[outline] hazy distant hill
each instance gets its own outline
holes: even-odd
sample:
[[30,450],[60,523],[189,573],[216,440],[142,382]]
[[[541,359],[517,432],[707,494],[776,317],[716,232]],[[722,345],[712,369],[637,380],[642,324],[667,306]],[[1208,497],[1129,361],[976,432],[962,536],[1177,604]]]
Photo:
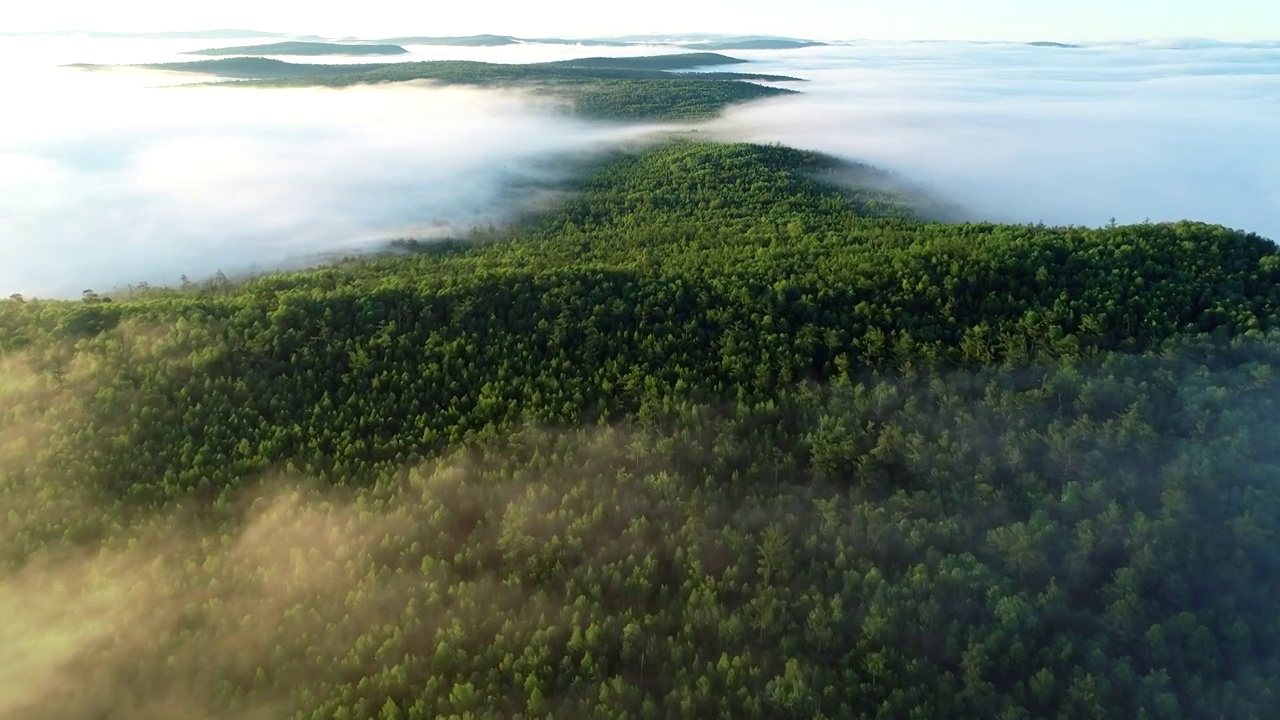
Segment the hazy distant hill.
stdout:
[[526,43],[539,44],[574,45],[587,46],[610,47],[625,47],[640,44],[623,40],[591,38],[583,39],[559,38],[534,38],[522,40]]
[[407,50],[397,45],[383,44],[349,44],[314,42],[296,42],[292,41],[258,45],[216,48],[188,52],[184,54],[212,56],[247,55],[286,55],[301,56],[346,55],[358,56],[363,55],[391,55],[408,54]]
[[1028,43],[1028,45],[1038,47],[1061,48],[1079,48],[1082,46],[1071,44],[1047,41],[1037,41]]
[[[233,57],[185,62],[158,63],[134,66],[143,69],[204,74],[233,79],[286,80],[340,74],[359,74],[392,67],[397,63],[319,64],[309,64],[291,63],[275,59],[259,57]],[[77,64],[68,66],[85,69],[101,69],[109,66]]]
[[[684,53],[662,56],[618,57],[593,57],[529,64],[507,64],[466,61],[443,61],[335,64],[294,63],[265,57],[234,57],[195,61],[140,64],[128,66],[132,68],[203,73],[235,78],[272,79],[332,76],[390,69],[399,74],[413,74],[416,78],[460,81],[470,78],[485,79],[528,79],[535,76],[540,79],[628,79],[632,80],[686,78],[692,79],[743,80],[770,82],[802,82],[802,78],[769,74],[725,72],[684,72],[695,68],[744,63],[748,61],[716,53]],[[73,64],[66,67],[97,69],[113,67],[108,65]]]
[[545,44],[613,47],[624,47],[636,44],[628,41],[607,39],[537,38],[518,38],[510,36],[483,34],[471,36],[411,36],[379,39],[378,42],[394,43],[406,45],[424,45],[470,47],[492,47],[519,44]]
[[559,37],[525,38],[511,36],[486,34],[467,36],[408,36],[377,39],[375,42],[405,45],[422,45],[484,47],[501,46],[517,44],[551,44],[608,47],[622,47],[651,44],[666,44],[679,45],[693,49],[719,50],[748,49],[793,49],[827,44],[818,41],[770,36],[732,36],[694,33],[674,35],[640,35],[609,38],[567,38]]
[[540,65],[552,67],[602,68],[662,70],[682,70],[701,67],[747,63],[748,61],[716,53],[683,53],[679,54],[625,58],[603,57],[594,57],[544,63]]
[[698,67],[739,63],[746,61],[713,53],[689,53],[680,55],[624,58],[592,58],[536,64],[503,64],[468,61],[438,61],[358,64],[352,65],[296,64],[265,58],[239,58],[133,66],[146,69],[203,73],[238,79],[234,84],[273,87],[347,87],[411,81],[429,81],[441,84],[489,87],[521,87],[566,101],[577,115],[610,120],[699,120],[713,117],[731,104],[788,94],[794,90],[763,85],[758,82],[797,81],[791,77],[727,72],[676,72]]
[[647,34],[625,35],[607,39],[615,41],[646,44],[657,43],[682,45],[689,44],[698,44],[703,47],[708,47],[714,44],[740,44],[773,42],[786,43],[806,43],[823,44],[818,41],[801,38],[767,35],[739,35],[708,33],[672,33],[670,34]]
[[711,41],[682,44],[682,47],[693,49],[724,50],[759,50],[782,49],[796,49],[820,46],[826,46],[827,43],[804,40],[762,38],[758,39],[723,41]]
[[405,45],[426,45],[449,46],[479,47],[502,46],[516,44],[520,42],[516,37],[483,34],[470,36],[444,36],[440,37],[424,36],[411,36],[381,39],[377,42]]

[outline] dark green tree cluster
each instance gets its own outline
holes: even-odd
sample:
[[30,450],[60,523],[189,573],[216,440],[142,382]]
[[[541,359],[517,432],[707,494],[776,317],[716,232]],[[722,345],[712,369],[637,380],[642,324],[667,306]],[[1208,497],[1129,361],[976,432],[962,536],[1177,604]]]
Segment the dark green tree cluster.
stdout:
[[703,120],[713,117],[729,105],[796,92],[758,82],[796,81],[795,77],[729,72],[682,72],[696,68],[745,62],[715,53],[691,53],[655,57],[595,58],[532,64],[505,64],[465,61],[440,61],[339,65],[290,63],[262,57],[240,57],[188,62],[162,63],[136,66],[151,69],[209,74],[238,79],[235,86],[273,87],[339,87],[423,80],[449,85],[528,88],[545,95],[567,100],[577,113],[590,118],[613,120]]
[[540,66],[551,67],[608,69],[657,70],[668,71],[737,64],[744,64],[749,61],[713,52],[696,52],[637,57],[591,57],[541,63]]
[[[221,278],[186,289],[151,289],[109,302],[0,302],[0,527],[6,572],[21,579],[71,547],[100,548],[83,581],[81,614],[105,604],[136,629],[72,653],[80,691],[40,695],[27,710],[48,717],[139,717],[163,707],[299,718],[1266,718],[1280,701],[1277,532],[1280,528],[1280,417],[1272,368],[1280,363],[1280,253],[1267,239],[1210,225],[1182,223],[1092,229],[940,223],[922,219],[917,199],[890,194],[876,172],[788,148],[679,142],[605,163],[559,209],[475,242],[407,245],[395,254],[234,283]],[[279,498],[267,478],[310,478],[318,487]],[[161,560],[105,563],[149,551]],[[159,607],[139,620],[118,607]]]

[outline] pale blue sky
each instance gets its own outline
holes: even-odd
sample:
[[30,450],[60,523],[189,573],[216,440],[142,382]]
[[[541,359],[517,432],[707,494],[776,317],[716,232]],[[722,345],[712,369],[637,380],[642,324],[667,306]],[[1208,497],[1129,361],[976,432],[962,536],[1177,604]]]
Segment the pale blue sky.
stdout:
[[607,3],[596,0],[494,0],[464,3],[415,0],[369,0],[340,4],[340,11],[311,0],[220,0],[208,4],[168,0],[55,0],[46,2],[2,2],[0,29],[7,31],[66,29],[138,31],[231,27],[331,35],[468,34],[485,32],[521,35],[597,35],[654,32],[707,31],[782,34],[829,39],[1115,40],[1149,38],[1196,37],[1230,40],[1280,40],[1280,0],[806,0],[764,1],[645,0],[637,3]]

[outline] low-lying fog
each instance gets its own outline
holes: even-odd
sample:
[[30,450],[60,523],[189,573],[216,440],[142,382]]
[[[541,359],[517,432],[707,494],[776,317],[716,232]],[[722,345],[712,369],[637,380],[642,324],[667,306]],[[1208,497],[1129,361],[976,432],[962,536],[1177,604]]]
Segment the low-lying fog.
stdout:
[[[505,219],[532,200],[522,181],[555,179],[564,155],[647,135],[653,127],[622,128],[572,119],[531,98],[511,93],[405,85],[355,89],[269,91],[156,87],[202,79],[186,75],[125,71],[95,72],[58,68],[66,62],[132,63],[198,59],[178,53],[227,42],[0,37],[0,79],[10,91],[9,110],[0,117],[0,293],[74,297],[87,287],[101,291],[140,281],[174,284],[181,277],[260,270],[373,247],[392,237],[431,237]],[[795,51],[731,52],[757,62],[744,70],[806,76],[802,95],[735,108],[706,128],[713,137],[781,142],[865,160],[899,172],[991,220],[1091,225],[1186,218],[1217,222],[1280,238],[1280,49],[1238,46],[1113,45],[1079,49],[951,43],[860,43]],[[491,48],[420,47],[385,61],[452,58],[528,63],[601,54],[632,55],[684,51],[674,47],[515,46]],[[298,62],[376,62],[383,58],[284,58]]]
[[744,52],[737,55],[759,61],[759,69],[810,78],[803,95],[731,109],[714,127],[720,136],[760,141],[776,141],[862,159],[931,186],[985,220],[1102,226],[1113,217],[1120,223],[1189,219],[1220,223],[1280,240],[1280,47],[1181,43],[1116,44],[1074,49],[1045,48],[1014,44],[929,43],[863,44],[789,52]]
[[[620,128],[571,120],[546,103],[521,94],[462,88],[439,89],[412,84],[343,90],[304,89],[276,91],[246,89],[155,87],[207,78],[175,73],[57,69],[52,62],[33,72],[9,55],[0,76],[19,75],[19,113],[0,114],[0,245],[9,251],[0,267],[0,295],[78,296],[83,289],[108,290],[129,283],[176,284],[183,273],[197,279],[221,270],[230,273],[261,270],[376,246],[393,237],[434,237],[507,218],[537,194],[518,187],[556,178],[561,155],[648,132],[646,128]],[[178,59],[172,42],[80,41],[90,52],[56,58],[56,63],[87,59],[98,62]]]

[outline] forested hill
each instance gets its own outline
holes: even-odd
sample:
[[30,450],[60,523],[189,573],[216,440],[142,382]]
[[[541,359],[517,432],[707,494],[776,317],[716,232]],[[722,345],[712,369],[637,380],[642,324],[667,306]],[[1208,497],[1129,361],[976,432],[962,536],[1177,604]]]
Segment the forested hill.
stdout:
[[785,148],[679,142],[603,162],[554,211],[465,242],[403,246],[398,252],[300,272],[73,302],[0,301],[0,603],[10,618],[0,636],[24,658],[23,674],[0,675],[0,711],[50,718],[221,717],[362,718],[1270,718],[1280,698],[1277,533],[1280,529],[1280,409],[1273,368],[1280,363],[1280,252],[1263,237],[1190,222],[1095,229],[933,223],[872,170]]
[[725,72],[680,72],[697,68],[746,62],[716,53],[689,53],[654,57],[592,58],[530,64],[506,64],[465,61],[437,61],[341,65],[288,63],[268,58],[240,57],[188,62],[156,63],[132,66],[144,69],[207,74],[239,79],[229,84],[238,87],[340,87],[426,80],[439,84],[523,89],[565,100],[575,112],[590,118],[620,121],[659,120],[706,120],[733,104],[790,94],[796,91],[758,83],[793,82],[800,78],[761,74]]

